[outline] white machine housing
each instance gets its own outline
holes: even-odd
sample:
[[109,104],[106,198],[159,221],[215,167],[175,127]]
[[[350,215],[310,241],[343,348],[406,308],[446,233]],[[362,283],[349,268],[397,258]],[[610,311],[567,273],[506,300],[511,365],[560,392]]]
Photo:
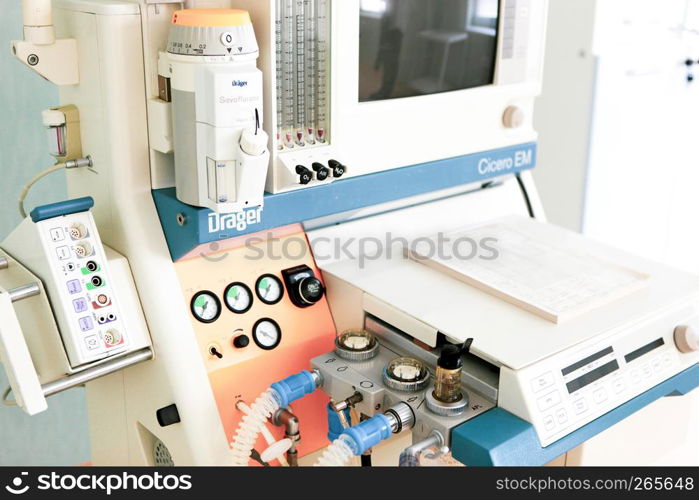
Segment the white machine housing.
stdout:
[[[689,326],[695,347],[699,321],[699,278],[590,241],[577,234],[528,218],[516,202],[517,188],[514,179],[501,186],[374,216],[369,212],[356,214],[357,220],[313,230],[309,235],[329,290],[328,296],[338,332],[366,322],[367,316],[378,319],[425,346],[436,347],[440,333],[450,341],[459,343],[474,338],[469,352],[500,369],[496,404],[531,423],[544,447],[699,362],[699,350],[682,352],[682,341],[675,338],[676,327]],[[647,287],[561,323],[555,323],[403,255],[400,243],[489,222],[492,217],[517,227],[535,239],[562,244],[606,261],[621,263],[649,276]],[[377,255],[374,244],[362,254],[362,241],[384,241],[387,231],[397,247]],[[330,248],[339,242],[340,247],[347,241],[349,251],[338,257]],[[425,226],[412,224],[414,220],[434,220],[425,234]]]
[[[359,103],[360,0],[330,0],[330,109],[328,141],[296,150],[272,148],[272,163],[266,187],[268,192],[276,193],[337,181],[332,175],[325,181],[314,180],[305,186],[298,184],[297,164],[310,167],[316,161],[326,165],[331,158],[346,166],[345,178],[515,145],[536,140],[537,135],[533,127],[533,108],[535,97],[540,93],[543,64],[547,0],[501,0],[494,80],[492,85],[414,97]],[[271,138],[277,128],[277,104],[275,40],[275,0],[239,0],[234,4],[251,12],[260,46],[259,66],[265,76],[266,125]]]

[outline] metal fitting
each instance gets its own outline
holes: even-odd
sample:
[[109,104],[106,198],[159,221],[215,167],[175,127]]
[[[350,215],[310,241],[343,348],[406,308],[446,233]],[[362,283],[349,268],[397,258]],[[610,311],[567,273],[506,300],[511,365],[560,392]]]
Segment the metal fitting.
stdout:
[[297,443],[301,440],[300,431],[300,426],[298,417],[293,414],[290,410],[282,408],[276,411],[271,418],[274,425],[285,427],[285,438],[290,439],[291,445],[286,454],[289,465],[294,467],[298,466],[298,456]]
[[93,163],[92,159],[90,155],[86,156],[88,157],[83,158],[79,158],[74,160],[70,160],[65,163],[65,168],[70,169],[75,168],[88,167],[92,167]]
[[439,456],[449,451],[444,448],[444,438],[438,431],[433,430],[427,438],[405,449],[400,455],[399,462],[399,466],[406,467],[413,467],[420,466],[420,458],[426,450],[435,447],[439,449],[439,453],[429,454],[430,458]]
[[392,433],[397,434],[411,429],[415,424],[415,415],[410,405],[404,402],[401,402],[387,410],[384,414],[387,418],[391,426]]
[[361,402],[363,399],[362,393],[356,392],[353,395],[346,399],[336,403],[332,402],[333,408],[338,413],[343,411],[348,408],[353,407],[357,404]]
[[315,382],[316,388],[321,388],[325,382],[321,373],[318,369],[315,369],[311,371],[311,375],[313,378]]

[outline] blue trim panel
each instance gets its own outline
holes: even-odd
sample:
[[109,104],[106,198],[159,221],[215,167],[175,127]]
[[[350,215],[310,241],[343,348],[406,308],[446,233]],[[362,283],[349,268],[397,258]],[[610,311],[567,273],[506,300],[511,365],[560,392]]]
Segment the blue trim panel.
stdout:
[[699,364],[697,364],[645,392],[544,448],[540,446],[540,442],[534,428],[531,424],[501,408],[497,407],[455,428],[452,433],[452,455],[464,464],[472,466],[541,466],[553,460],[655,401],[665,396],[684,395],[699,386]]
[[[239,213],[218,216],[208,209],[190,206],[177,200],[174,188],[153,190],[153,196],[173,260],[178,259],[199,245],[366,207],[515,173],[534,168],[536,164],[537,147],[535,142],[510,147],[339,180],[329,184],[278,194],[265,196],[264,210],[255,207]],[[186,223],[181,226],[177,222],[177,214],[185,215]]]
[[32,221],[36,223],[40,221],[62,216],[82,212],[89,211],[94,205],[94,201],[92,197],[85,197],[81,198],[75,199],[39,206],[33,209],[30,214]]

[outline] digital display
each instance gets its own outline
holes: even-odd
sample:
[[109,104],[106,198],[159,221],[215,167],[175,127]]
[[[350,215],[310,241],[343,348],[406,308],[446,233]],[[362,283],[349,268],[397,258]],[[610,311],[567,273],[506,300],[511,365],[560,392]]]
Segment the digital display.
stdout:
[[619,369],[619,366],[617,360],[613,360],[571,381],[566,384],[569,393],[572,393],[590,384]]
[[565,376],[577,370],[582,367],[599,359],[609,354],[613,353],[613,347],[608,347],[577,362],[567,367],[562,369],[562,375]]
[[656,340],[630,353],[625,356],[625,361],[628,363],[650,352],[659,347],[663,346],[665,343],[663,337]]
[[500,12],[499,0],[360,0],[359,101],[364,102],[432,94],[493,84],[495,68]]

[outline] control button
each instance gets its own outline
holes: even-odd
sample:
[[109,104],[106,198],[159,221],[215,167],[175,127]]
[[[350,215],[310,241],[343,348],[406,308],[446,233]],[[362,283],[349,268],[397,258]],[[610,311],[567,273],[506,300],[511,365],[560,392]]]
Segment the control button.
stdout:
[[328,178],[330,174],[330,170],[326,167],[320,163],[315,162],[312,164],[312,168],[316,173],[316,179],[320,181],[324,181]]
[[90,335],[84,339],[86,346],[88,350],[94,350],[100,347],[100,343],[98,338],[97,335]]
[[641,367],[641,371],[643,378],[650,378],[653,374],[653,373],[649,364],[645,364]]
[[547,415],[543,420],[545,428],[550,431],[554,429],[556,425],[554,418],[552,415]]
[[50,236],[52,241],[55,242],[59,242],[64,240],[65,236],[64,232],[62,228],[54,228],[50,229]]
[[554,377],[552,373],[553,372],[549,372],[544,374],[537,377],[531,381],[532,388],[535,393],[554,385]]
[[73,301],[73,303],[74,309],[76,313],[81,313],[87,311],[88,307],[87,299],[83,298],[78,298]]
[[673,361],[672,357],[669,353],[665,353],[662,357],[662,362],[665,368],[669,368],[673,363]]
[[615,393],[618,394],[622,392],[625,388],[626,386],[624,380],[620,378],[617,378],[617,379],[613,381],[612,386]]
[[686,325],[681,325],[674,329],[674,341],[679,351],[683,353],[689,353],[699,351],[699,330],[693,327]]
[[79,280],[71,280],[67,282],[67,287],[70,294],[74,294],[79,293],[82,291],[82,287]]
[[232,47],[235,41],[233,34],[229,32],[224,32],[223,34],[222,32],[220,39],[222,44],[226,47]]
[[244,348],[248,346],[250,342],[250,338],[246,335],[238,335],[240,336],[236,336],[233,340],[233,345],[237,348]]
[[520,108],[516,106],[508,106],[505,110],[502,117],[502,121],[504,126],[511,129],[517,128],[523,125],[525,121],[525,115],[524,111]]
[[633,369],[631,372],[631,377],[632,381],[634,384],[638,384],[640,381],[640,371],[637,369]]
[[305,265],[303,265],[281,271],[291,300],[298,307],[305,308],[313,305],[322,299],[325,292],[325,289],[322,283],[315,275],[312,269]]
[[563,424],[568,421],[567,411],[563,408],[559,408],[556,412],[556,418],[559,424]]
[[299,176],[299,183],[303,185],[310,183],[313,177],[312,172],[307,168],[301,165],[297,165],[295,169],[296,172]]
[[338,161],[333,159],[329,160],[328,164],[333,173],[333,177],[338,178],[342,177],[345,173],[347,168]]
[[59,259],[62,260],[70,259],[71,255],[70,249],[66,246],[63,246],[56,248],[56,252]]
[[544,396],[538,399],[537,403],[540,410],[544,411],[560,403],[561,401],[561,397],[559,391],[555,391],[551,392]]
[[654,371],[656,372],[660,372],[663,368],[662,363],[660,357],[656,357],[651,360],[651,365]]
[[594,401],[596,404],[600,404],[607,400],[607,393],[606,389],[602,388],[601,388],[594,391],[593,396]]
[[81,331],[85,332],[93,329],[94,325],[92,318],[88,317],[84,317],[79,319],[79,324]]
[[581,398],[573,402],[573,408],[575,412],[575,413],[579,415],[585,412],[588,408],[588,404],[586,399],[585,398]]

